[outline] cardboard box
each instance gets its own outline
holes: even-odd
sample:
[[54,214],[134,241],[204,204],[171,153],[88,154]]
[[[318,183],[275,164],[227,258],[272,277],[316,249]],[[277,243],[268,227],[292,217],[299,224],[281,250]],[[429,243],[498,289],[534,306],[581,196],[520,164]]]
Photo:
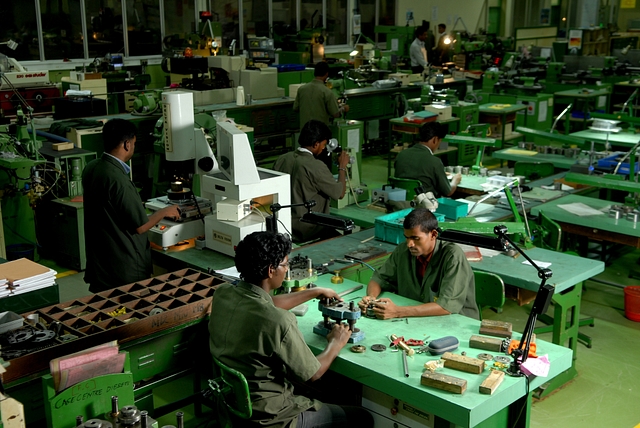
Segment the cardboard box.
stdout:
[[392,79],[398,80],[401,82],[402,86],[406,86],[409,85],[410,81],[410,75],[405,73],[391,73],[393,74],[389,74],[389,78]]
[[278,97],[277,84],[277,70],[272,68],[273,71],[264,71],[270,69],[254,70],[243,70],[240,72],[241,80],[241,86],[243,86],[245,94],[251,94],[254,100],[273,98]]
[[63,143],[53,143],[51,148],[55,151],[59,151],[70,150],[74,148],[74,144],[70,142],[67,142]]
[[304,85],[305,84],[302,83],[298,84],[290,84],[289,87],[289,97],[295,99],[297,95],[297,92],[300,87]]
[[452,115],[452,110],[451,106],[429,105],[427,105],[424,107],[426,111],[429,111],[438,114],[438,120],[442,120],[451,119]]

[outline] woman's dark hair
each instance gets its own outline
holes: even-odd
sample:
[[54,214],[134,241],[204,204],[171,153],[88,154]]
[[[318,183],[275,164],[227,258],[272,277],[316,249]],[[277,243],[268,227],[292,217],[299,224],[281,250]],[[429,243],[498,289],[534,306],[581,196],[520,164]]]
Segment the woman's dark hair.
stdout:
[[298,142],[301,147],[311,147],[315,144],[330,139],[332,135],[329,127],[324,123],[314,119],[312,119],[305,123],[300,132]]
[[422,232],[427,233],[438,228],[438,222],[436,218],[432,212],[425,208],[416,208],[408,214],[405,218],[403,223],[403,227],[405,230],[412,229],[419,226]]
[[253,284],[257,284],[268,277],[270,267],[277,267],[291,251],[291,241],[287,236],[270,232],[254,232],[244,238],[236,247],[235,263],[236,267],[239,272],[242,279]]
[[434,137],[443,138],[447,135],[447,128],[438,122],[430,122],[425,124],[420,128],[419,137],[421,142],[426,142],[430,140]]
[[133,139],[136,133],[136,128],[133,123],[123,119],[111,119],[103,126],[102,135],[103,137],[104,151],[109,153],[125,141]]

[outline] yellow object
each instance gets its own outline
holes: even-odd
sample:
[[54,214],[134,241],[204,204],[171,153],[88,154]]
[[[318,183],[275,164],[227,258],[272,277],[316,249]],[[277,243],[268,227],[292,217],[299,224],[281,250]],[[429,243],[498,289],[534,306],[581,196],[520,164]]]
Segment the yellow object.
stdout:
[[344,282],[344,281],[343,277],[340,276],[340,272],[339,271],[335,271],[335,275],[331,277],[331,283],[336,284],[340,284]]

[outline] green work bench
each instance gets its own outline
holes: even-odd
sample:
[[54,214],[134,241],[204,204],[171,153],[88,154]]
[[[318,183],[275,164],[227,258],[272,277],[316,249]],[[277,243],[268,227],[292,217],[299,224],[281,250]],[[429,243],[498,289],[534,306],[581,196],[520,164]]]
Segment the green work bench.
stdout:
[[564,232],[578,235],[597,240],[602,240],[619,244],[640,248],[640,230],[635,222],[630,221],[625,218],[616,219],[609,217],[606,211],[603,215],[583,216],[577,216],[557,206],[562,204],[582,203],[598,211],[613,204],[611,201],[576,195],[568,195],[561,198],[536,206],[531,211],[533,215],[541,212],[559,224]]
[[[388,411],[381,415],[376,415],[376,422],[388,427],[408,418],[422,422],[424,426],[443,427],[525,427],[529,425],[531,400],[530,392],[572,368],[572,351],[566,347],[555,345],[540,339],[536,341],[538,355],[548,354],[551,364],[548,378],[531,376],[528,390],[525,377],[506,377],[493,395],[479,394],[479,386],[491,371],[487,367],[482,374],[472,374],[447,368],[439,369],[439,373],[461,378],[467,381],[467,390],[461,395],[421,385],[420,381],[425,362],[440,359],[427,353],[407,357],[409,377],[404,376],[402,353],[389,351],[374,352],[369,348],[374,344],[389,344],[389,337],[392,333],[406,338],[423,339],[428,335],[432,339],[453,335],[460,341],[460,347],[453,352],[458,354],[463,351],[472,357],[483,351],[469,347],[469,337],[478,334],[480,321],[456,314],[439,317],[409,318],[407,322],[395,322],[361,317],[355,325],[366,335],[360,343],[368,349],[363,353],[350,352],[351,343],[343,349],[331,366],[331,370],[352,379],[366,387],[363,396],[368,399],[366,389],[372,389],[391,397],[390,404],[395,399],[397,414]],[[307,343],[316,355],[326,348],[326,338],[313,333],[313,327],[323,319],[314,301],[309,303],[310,308],[304,316],[297,318],[299,327]],[[331,275],[321,275],[316,282],[317,286],[333,288],[337,293],[353,287],[357,284],[346,279],[341,285],[330,283]],[[398,305],[413,305],[419,303],[385,291],[381,296],[390,298]],[[366,292],[365,288],[345,296],[345,300],[357,302]],[[517,332],[513,338],[520,338]]]
[[508,148],[496,151],[491,154],[491,158],[517,162],[535,162],[552,163],[555,168],[568,170],[577,162],[577,158],[572,157],[570,158],[563,155],[551,154],[545,154],[523,149],[515,148]]
[[[610,87],[600,89],[588,89],[582,88],[559,91],[554,93],[554,103],[558,105],[561,104],[573,104],[571,112],[578,111],[582,112],[583,116],[582,121],[584,129],[586,129],[586,123],[589,118],[589,112],[602,109],[605,113],[609,111],[609,107],[611,92]],[[571,114],[567,114],[565,120],[565,133],[569,133],[571,117]],[[594,103],[593,110],[589,105]]]
[[640,135],[635,133],[627,132],[609,133],[590,130],[583,130],[569,134],[570,136],[580,138],[586,141],[592,141],[603,144],[608,142],[613,146],[617,146],[632,147],[640,141]]
[[[567,346],[573,350],[574,361],[576,355],[581,299],[584,281],[604,271],[604,262],[592,260],[539,248],[524,251],[534,260],[552,263],[553,276],[548,282],[556,287],[554,298],[553,343]],[[299,248],[295,252],[312,258],[315,264],[343,258],[345,254],[354,251],[367,251],[367,247],[373,247],[369,251],[373,254],[377,251],[392,251],[396,245],[369,238],[374,237],[374,229],[369,229],[357,233]],[[497,274],[502,277],[505,283],[526,290],[537,291],[541,283],[534,268],[522,264],[523,258],[513,258],[501,254],[490,258],[485,256],[482,261],[469,263],[473,269]],[[545,395],[577,376],[574,362],[571,367],[551,382],[539,395]],[[346,266],[335,264],[328,269],[337,270]]]
[[[523,104],[506,104],[488,103],[479,106],[480,120],[481,123],[488,123],[496,125],[500,125],[500,136],[492,135],[490,137],[496,140],[495,148],[501,148],[508,142],[512,142],[516,143],[522,139],[523,135],[515,131],[516,115],[518,111],[526,110],[527,106]],[[505,135],[507,123],[512,123],[513,131],[510,135]]]

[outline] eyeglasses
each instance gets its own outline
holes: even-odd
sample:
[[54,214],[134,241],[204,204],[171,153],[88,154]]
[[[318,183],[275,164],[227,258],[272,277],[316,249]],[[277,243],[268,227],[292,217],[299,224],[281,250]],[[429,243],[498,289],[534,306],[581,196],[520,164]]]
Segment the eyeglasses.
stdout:
[[282,268],[288,269],[290,265],[288,261],[287,262],[281,263],[277,266],[284,267]]

